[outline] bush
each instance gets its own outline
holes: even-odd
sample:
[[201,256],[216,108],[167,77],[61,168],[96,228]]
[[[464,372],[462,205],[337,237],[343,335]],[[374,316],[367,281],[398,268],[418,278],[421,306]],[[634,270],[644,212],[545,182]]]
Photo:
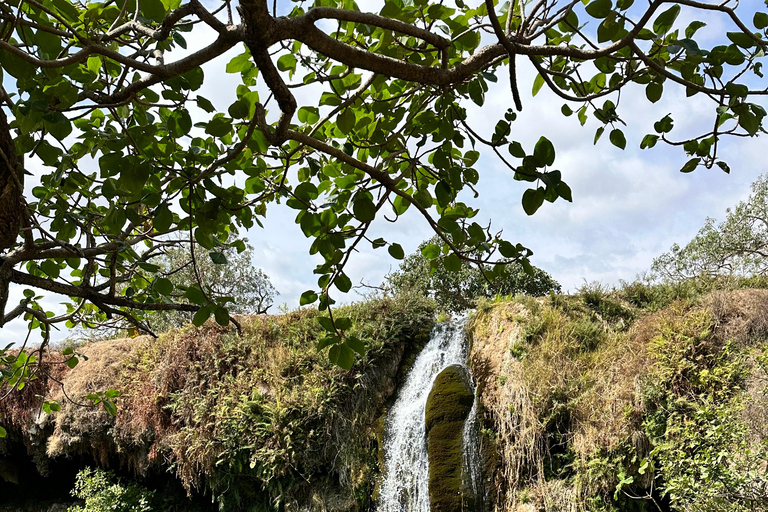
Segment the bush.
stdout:
[[82,470],[77,474],[75,486],[71,493],[75,497],[85,501],[84,506],[69,507],[68,512],[149,512],[155,509],[151,505],[155,492],[134,484],[125,484],[111,472],[98,468],[87,468]]

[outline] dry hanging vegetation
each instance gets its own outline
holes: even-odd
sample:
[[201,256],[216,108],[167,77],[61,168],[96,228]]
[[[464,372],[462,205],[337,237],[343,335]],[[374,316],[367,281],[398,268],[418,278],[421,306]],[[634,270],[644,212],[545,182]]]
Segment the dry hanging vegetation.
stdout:
[[[339,309],[352,320],[351,332],[367,344],[367,352],[349,372],[340,369],[315,349],[323,330],[317,321],[318,311],[302,310],[279,316],[241,317],[243,335],[209,322],[201,328],[190,327],[168,333],[156,341],[144,337],[93,343],[77,349],[89,358],[63,376],[64,389],[76,402],[95,389],[118,388],[123,394],[117,401],[119,412],[114,418],[97,408],[79,407],[65,401],[61,412],[47,416],[13,414],[13,410],[33,411],[22,392],[0,404],[3,419],[10,419],[9,431],[29,437],[30,425],[36,423],[39,459],[80,456],[98,463],[128,468],[139,474],[171,470],[191,494],[210,492],[225,510],[237,510],[257,503],[264,507],[319,502],[332,509],[362,506],[369,499],[378,460],[376,454],[376,421],[394,392],[403,358],[427,341],[433,321],[433,303],[414,295],[368,302]],[[55,398],[62,391],[51,385]]]
[[[484,448],[489,471],[488,492],[498,511],[653,511],[756,510],[768,506],[766,434],[765,429],[766,378],[764,350],[768,347],[768,291],[745,290],[693,293],[687,288],[676,301],[670,289],[644,289],[638,283],[610,293],[599,288],[586,289],[579,295],[482,304],[470,328],[473,345],[471,359],[483,403]],[[632,304],[639,296],[654,297],[659,303],[673,302],[653,313]]]

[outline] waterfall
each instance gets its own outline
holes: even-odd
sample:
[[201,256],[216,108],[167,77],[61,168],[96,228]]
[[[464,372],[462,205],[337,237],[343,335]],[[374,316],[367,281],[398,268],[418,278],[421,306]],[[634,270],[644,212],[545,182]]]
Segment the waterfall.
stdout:
[[[378,512],[430,512],[428,484],[429,467],[425,431],[425,409],[428,396],[437,375],[448,366],[455,364],[465,365],[467,357],[466,339],[464,331],[466,316],[458,319],[436,325],[431,334],[430,340],[418,356],[388,416],[386,424],[385,451],[385,472],[380,487]],[[464,432],[464,453],[465,467],[470,467],[471,488],[477,492],[479,485],[479,455],[477,447],[476,414],[476,405],[474,405],[466,422]]]

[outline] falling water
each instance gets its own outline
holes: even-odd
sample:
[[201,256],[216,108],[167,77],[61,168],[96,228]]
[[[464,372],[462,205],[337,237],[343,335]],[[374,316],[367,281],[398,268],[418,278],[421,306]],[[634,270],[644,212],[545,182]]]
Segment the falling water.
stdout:
[[[379,512],[429,512],[428,473],[429,469],[425,430],[425,411],[427,399],[436,376],[449,365],[465,363],[467,358],[464,328],[466,318],[461,318],[436,325],[431,334],[431,339],[418,356],[387,418],[385,448],[385,473],[380,487]],[[478,485],[475,479],[479,472],[479,458],[476,440],[467,444],[467,438],[477,440],[475,421],[476,408],[474,404],[464,431],[464,452],[465,467],[470,467],[471,487],[476,491]]]

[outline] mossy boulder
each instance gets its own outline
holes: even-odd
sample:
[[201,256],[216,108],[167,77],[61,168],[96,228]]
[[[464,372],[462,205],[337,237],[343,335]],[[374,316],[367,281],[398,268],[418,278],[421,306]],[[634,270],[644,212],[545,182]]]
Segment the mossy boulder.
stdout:
[[475,501],[466,483],[462,442],[465,422],[471,411],[474,399],[469,371],[461,365],[452,365],[443,370],[436,378],[427,400],[425,420],[429,461],[429,493],[432,512],[460,512],[470,509],[470,504]]

